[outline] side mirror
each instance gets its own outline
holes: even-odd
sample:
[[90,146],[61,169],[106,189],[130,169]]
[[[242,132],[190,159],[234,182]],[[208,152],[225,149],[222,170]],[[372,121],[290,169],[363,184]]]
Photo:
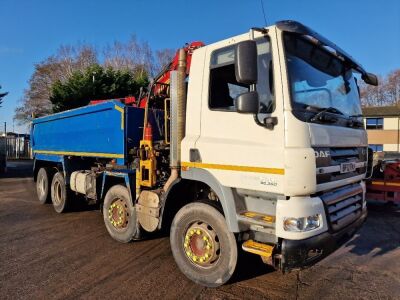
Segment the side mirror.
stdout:
[[243,41],[237,44],[235,50],[235,73],[236,79],[238,83],[249,84],[249,85],[257,83],[257,51],[256,42],[251,40],[246,40],[248,41]]
[[361,78],[363,79],[365,83],[370,84],[368,85],[378,86],[378,79],[376,75],[371,73],[366,73],[364,74],[363,74]]
[[236,111],[240,113],[247,114],[254,114],[258,113],[259,107],[259,100],[258,93],[254,91],[250,91],[252,92],[247,92],[240,95],[236,98],[235,105]]

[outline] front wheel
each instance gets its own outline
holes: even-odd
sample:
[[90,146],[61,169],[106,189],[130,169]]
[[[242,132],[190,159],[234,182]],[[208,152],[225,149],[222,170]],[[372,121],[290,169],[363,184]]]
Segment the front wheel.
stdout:
[[233,233],[229,231],[224,217],[216,208],[204,203],[190,203],[179,210],[172,223],[170,237],[172,253],[179,268],[188,278],[197,283],[209,287],[216,287],[222,285],[230,279],[236,267],[237,261],[237,245],[235,237]]
[[126,243],[132,240],[136,233],[137,229],[136,214],[129,195],[129,191],[125,186],[119,185],[115,185],[109,189],[105,197],[103,207],[103,216],[105,225],[111,237],[120,242]]

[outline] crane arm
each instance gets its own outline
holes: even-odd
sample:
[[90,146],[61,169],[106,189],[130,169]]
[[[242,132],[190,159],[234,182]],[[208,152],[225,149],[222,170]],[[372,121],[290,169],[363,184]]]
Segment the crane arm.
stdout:
[[[154,79],[149,92],[146,96],[140,99],[139,100],[138,106],[143,108],[147,107],[146,106],[147,101],[149,94],[151,98],[165,98],[169,97],[169,89],[170,77],[171,71],[177,70],[178,66],[178,62],[179,50],[178,50],[175,55],[171,62],[163,68],[163,69]],[[191,64],[192,54],[195,49],[202,47],[206,44],[200,41],[195,41],[185,45],[184,49],[186,53],[186,74],[188,77],[189,73]]]

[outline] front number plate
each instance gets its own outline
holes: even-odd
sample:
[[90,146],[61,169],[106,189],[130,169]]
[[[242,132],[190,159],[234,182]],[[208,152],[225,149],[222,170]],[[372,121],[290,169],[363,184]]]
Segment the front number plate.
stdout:
[[345,173],[352,172],[356,170],[356,164],[354,163],[342,163],[340,166],[340,171],[341,173]]

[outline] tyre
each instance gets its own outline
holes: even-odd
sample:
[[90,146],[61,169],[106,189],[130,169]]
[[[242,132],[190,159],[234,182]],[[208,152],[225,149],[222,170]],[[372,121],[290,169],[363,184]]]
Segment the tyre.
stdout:
[[40,168],[40,169],[37,175],[36,184],[37,197],[38,197],[40,203],[43,204],[49,203],[51,199],[50,186],[51,173],[49,169],[47,168]]
[[170,239],[172,252],[175,260],[179,268],[188,278],[197,283],[209,287],[217,287],[227,282],[231,277],[236,267],[238,253],[236,240],[234,234],[229,231],[224,216],[217,209],[208,204],[195,202],[188,204],[181,208],[175,216],[171,226]]
[[124,186],[120,185],[115,185],[109,189],[105,197],[103,205],[103,216],[105,225],[112,238],[120,242],[126,243],[131,241],[135,235],[137,230],[137,221],[134,207],[132,204],[128,189]]
[[53,177],[51,187],[51,197],[53,205],[54,208],[57,213],[63,213],[67,211],[68,210],[69,202],[67,187],[66,186],[64,176],[62,172],[57,172]]

